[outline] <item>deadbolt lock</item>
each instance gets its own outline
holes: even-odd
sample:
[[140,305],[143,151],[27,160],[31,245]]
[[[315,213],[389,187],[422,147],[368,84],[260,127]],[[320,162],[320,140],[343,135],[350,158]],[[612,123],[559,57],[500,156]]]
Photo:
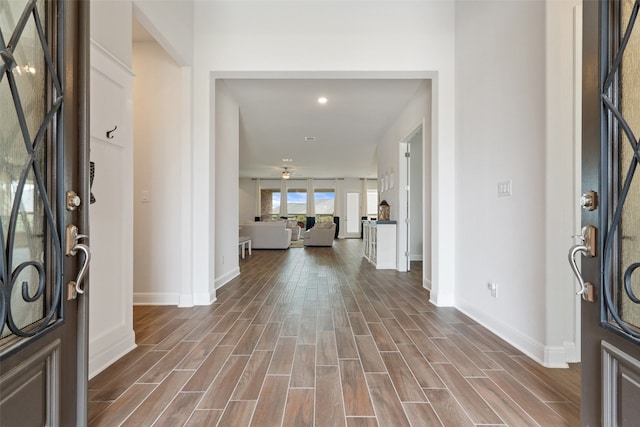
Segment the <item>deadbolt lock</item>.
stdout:
[[598,206],[598,196],[596,191],[590,190],[582,195],[580,199],[580,204],[582,208],[588,211],[594,211]]
[[78,196],[76,192],[72,191],[67,191],[66,196],[66,209],[69,211],[75,211],[81,204],[81,198]]

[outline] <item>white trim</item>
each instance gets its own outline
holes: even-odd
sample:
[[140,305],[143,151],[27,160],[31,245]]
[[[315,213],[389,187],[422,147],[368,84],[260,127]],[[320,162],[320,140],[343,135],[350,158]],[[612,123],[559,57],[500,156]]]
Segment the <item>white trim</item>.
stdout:
[[568,368],[567,357],[566,350],[567,352],[566,346],[545,346],[544,351],[543,366],[550,368]]
[[240,271],[239,267],[237,267],[222,276],[215,279],[215,288],[216,290],[221,288],[232,280],[240,275]]
[[195,306],[202,305],[210,305],[214,303],[217,299],[214,291],[213,293],[210,292],[208,293],[198,293],[193,295],[193,303]]
[[[117,337],[116,330],[111,333],[105,334],[95,339],[90,341],[89,346],[94,351],[90,352],[92,356],[89,361],[89,379],[94,377],[119,359],[131,351],[136,348],[135,335],[133,331],[122,337]],[[111,338],[118,338],[117,340],[109,339]]]
[[185,308],[194,306],[194,298],[192,294],[182,294],[184,295],[180,295],[178,305],[178,307],[185,307]]
[[90,62],[92,67],[96,65],[95,61],[99,58],[95,55],[97,54],[101,55],[109,64],[113,64],[118,66],[120,70],[125,72],[131,77],[135,77],[136,75],[133,69],[119,59],[115,56],[99,43],[92,38],[90,41],[91,45],[91,55]]
[[163,292],[154,292],[150,293],[140,292],[134,292],[133,297],[133,305],[178,305],[180,300],[180,294],[173,292],[161,293]]
[[[524,335],[518,330],[513,328],[512,325],[500,319],[489,316],[476,310],[472,304],[468,304],[460,300],[456,308],[486,328],[491,332],[522,352],[529,357],[543,366],[552,368],[563,367],[567,367],[566,362],[565,347],[544,347],[544,344],[528,336]],[[560,358],[563,361],[559,362]]]
[[[574,59],[573,63],[574,85],[573,123],[574,165],[574,189],[573,200],[578,201],[581,195],[582,179],[582,64],[582,33],[583,29],[582,12],[582,5],[576,5],[573,10],[574,14]],[[582,299],[577,296],[574,300],[574,349],[572,353],[567,353],[569,360],[579,362],[581,358],[581,309]],[[578,203],[574,203],[574,225],[573,230],[581,230],[581,222],[582,210]],[[578,283],[576,278],[573,282],[574,289],[577,289]]]
[[429,282],[430,286],[428,289],[430,290],[430,298],[429,302],[439,307],[455,307],[455,295],[452,293],[448,293],[444,294],[438,292],[438,289],[433,290],[432,282]]

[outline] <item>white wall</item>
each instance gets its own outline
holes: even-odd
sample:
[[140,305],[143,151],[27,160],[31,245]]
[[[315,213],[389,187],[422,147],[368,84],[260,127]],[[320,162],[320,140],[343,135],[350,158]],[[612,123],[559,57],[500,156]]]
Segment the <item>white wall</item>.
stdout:
[[545,299],[546,319],[544,364],[551,366],[560,366],[566,362],[580,361],[580,309],[581,299],[575,295],[578,286],[567,263],[568,247],[575,243],[570,236],[578,234],[581,227],[580,210],[578,203],[581,192],[581,71],[581,40],[582,2],[578,0],[546,1],[547,34],[546,53],[546,118],[547,122],[546,155],[546,166],[547,178],[545,186],[546,201],[545,266],[545,277],[546,293]]
[[[193,0],[133,0],[133,13],[136,18],[172,58],[181,66],[190,66],[193,62]],[[130,2],[117,0],[117,2],[128,4]]]
[[[379,200],[386,200],[390,205],[390,220],[399,221],[397,236],[398,248],[406,248],[406,227],[402,221],[405,216],[400,210],[400,205],[406,205],[406,193],[401,194],[399,182],[401,178],[398,174],[400,170],[400,162],[406,159],[399,157],[400,143],[404,140],[421,125],[430,123],[432,99],[431,80],[425,80],[412,99],[400,113],[398,117],[378,143],[378,177],[394,174],[393,187],[381,192]],[[418,155],[423,155],[419,160],[423,166],[423,174],[427,182],[431,183],[433,170],[430,160],[432,148],[430,136],[432,131],[431,127],[425,127],[423,131],[424,136],[423,141],[425,145]],[[422,211],[422,206],[421,230],[430,230],[432,223],[432,214],[431,210]],[[431,277],[431,258],[423,266],[423,276],[425,285],[430,285]],[[406,264],[403,249],[397,251],[397,268],[401,271],[406,271]],[[431,200],[431,186],[417,185],[422,190],[424,199]],[[424,244],[431,246],[431,239],[425,239]],[[425,152],[429,155],[425,159]],[[420,253],[424,252],[421,248]]]
[[[133,44],[133,68],[136,75],[134,84],[134,304],[178,304],[181,290],[181,259],[178,247],[181,237],[181,206],[179,202],[181,191],[181,148],[179,143],[181,136],[181,104],[174,101],[181,96],[180,78],[181,69],[156,42],[142,42]],[[143,200],[143,192],[148,195],[147,201]]]
[[[530,354],[540,357],[544,341],[545,306],[544,301],[544,244],[545,210],[544,195],[545,145],[545,73],[544,2],[489,2],[461,2],[456,9],[456,28],[457,163],[456,262],[457,267],[456,305]],[[497,197],[497,182],[512,180],[513,197]],[[492,298],[486,286],[489,281],[498,285],[497,298]]]
[[[425,277],[430,278],[430,267],[431,263],[430,254],[430,227],[431,223],[430,218],[430,209],[425,209],[423,200],[426,195],[428,200],[431,193],[430,187],[423,189],[423,178],[429,185],[431,181],[430,173],[425,177],[423,176],[424,170],[431,171],[430,156],[425,159],[424,154],[424,130],[417,134],[410,142],[410,214],[411,223],[410,232],[410,245],[409,249],[411,260],[418,261],[423,261],[423,269]],[[429,154],[430,154],[430,144],[426,146]],[[422,254],[426,252],[427,256],[425,260]],[[427,134],[430,135],[430,128],[427,128]],[[425,242],[427,242],[425,249],[423,246]],[[430,204],[426,208],[430,208]]]
[[[558,49],[559,57],[570,63],[574,57],[558,47],[559,39],[555,37],[546,41],[545,27],[554,36],[572,29],[570,5],[568,20],[547,20],[545,7],[556,2],[523,1],[519,2],[479,1],[457,3],[456,12],[456,188],[456,305],[534,358],[550,366],[562,366],[566,360],[563,345],[576,340],[573,331],[573,301],[567,296],[571,288],[565,254],[571,243],[568,238],[573,215],[570,205],[573,183],[573,142],[571,136],[564,141],[556,136],[573,127],[571,114],[558,122],[555,129],[550,128],[550,117],[546,109],[563,102],[562,86],[574,87],[570,77],[563,79],[557,68],[545,70],[547,48]],[[512,197],[497,197],[497,183],[512,180]],[[493,298],[487,288],[488,281],[498,284],[497,298]],[[554,270],[550,270],[549,251],[553,251]],[[554,228],[553,236],[549,234],[549,226]]]
[[[396,78],[402,75],[411,78],[428,75],[434,78],[434,102],[437,112],[433,128],[434,158],[434,185],[438,188],[433,221],[439,231],[435,236],[432,301],[439,304],[452,304],[454,277],[453,261],[454,163],[454,2],[372,1],[366,2],[282,1],[275,2],[248,1],[244,2],[195,2],[194,99],[194,154],[193,158],[194,192],[203,196],[193,200],[194,228],[208,235],[211,220],[209,194],[214,194],[209,185],[211,146],[216,141],[210,131],[211,111],[209,98],[211,94],[210,71],[216,78],[233,77],[338,77],[365,78],[373,75]],[[207,260],[211,249],[207,243],[194,241],[194,283],[208,279]]]
[[[193,9],[190,1],[135,1],[141,7],[133,7],[133,1],[111,0],[91,0],[90,21],[92,47],[91,54],[91,160],[96,161],[96,174],[93,190],[98,202],[90,208],[92,261],[91,270],[89,345],[89,373],[92,377],[135,346],[132,315],[133,290],[133,125],[132,17],[133,11],[151,33],[162,33],[162,41],[170,51],[187,53],[181,60],[181,79],[177,83],[182,89],[182,97],[173,101],[181,105],[183,126],[179,141],[183,160],[185,151],[190,155],[191,145],[190,98],[183,93],[186,86],[191,93],[191,72],[188,63],[193,52],[192,33]],[[190,260],[191,240],[191,220],[185,217],[183,210],[181,222],[183,234],[178,246],[183,257]],[[191,178],[183,167],[179,182],[182,187],[180,205],[191,207]],[[191,286],[190,271],[186,271],[178,286]],[[115,126],[119,126],[112,139],[105,139],[105,132]],[[174,25],[178,18],[182,25]]]
[[[90,158],[95,164],[95,177],[92,191],[96,198],[95,204],[90,205],[90,240],[92,259],[90,267],[89,302],[89,377],[94,376],[120,357],[135,347],[132,312],[133,216],[132,196],[133,170],[132,105],[133,71],[92,40],[91,49],[91,78]],[[111,130],[118,127],[108,139],[105,132]]]
[[90,35],[93,42],[101,46],[108,54],[127,67],[131,67],[132,43],[132,29],[130,24],[132,17],[132,7],[131,2],[127,1],[109,0],[93,0],[90,4]]
[[253,222],[255,218],[260,212],[256,212],[256,205],[259,194],[256,193],[256,180],[248,178],[239,178],[239,224],[243,224]]
[[224,82],[217,81],[215,85],[216,96],[215,111],[215,179],[214,188],[221,190],[215,192],[215,204],[213,221],[215,225],[213,243],[215,249],[212,263],[215,267],[213,280],[217,289],[239,274],[238,244],[239,228],[239,217],[238,213],[239,203],[238,181],[239,167],[239,134],[240,128],[239,107],[230,94]]

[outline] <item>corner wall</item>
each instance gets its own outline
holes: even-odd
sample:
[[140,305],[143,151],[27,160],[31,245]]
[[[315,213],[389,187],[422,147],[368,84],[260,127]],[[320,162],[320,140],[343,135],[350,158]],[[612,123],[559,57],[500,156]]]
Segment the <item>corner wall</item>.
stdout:
[[181,69],[156,42],[143,42],[133,44],[133,68],[136,75],[134,82],[134,295],[134,304],[161,304],[178,305],[180,301],[181,259],[176,248],[181,238],[181,213],[180,199],[181,189],[181,148],[179,142],[181,138],[181,104],[174,101],[181,98]]
[[[398,221],[397,244],[398,245],[396,266],[401,271],[406,271],[405,262],[403,253],[406,246],[406,227],[403,222],[406,214],[400,210],[400,205],[407,204],[406,193],[401,191],[401,183],[406,183],[406,179],[399,176],[400,169],[400,162],[405,160],[399,156],[400,143],[413,133],[419,126],[423,126],[421,143],[422,148],[417,154],[421,157],[417,161],[422,164],[422,174],[419,178],[422,182],[415,187],[422,192],[422,205],[420,209],[422,217],[415,219],[421,223],[419,230],[422,234],[419,239],[423,244],[420,253],[431,254],[431,238],[432,216],[431,209],[424,209],[431,206],[432,184],[437,179],[433,175],[434,170],[431,163],[432,146],[431,142],[432,128],[430,127],[433,101],[431,88],[432,80],[424,80],[419,89],[412,99],[378,143],[378,176],[381,177],[386,174],[394,174],[394,187],[380,193],[379,198],[388,202],[391,206],[390,219]],[[423,259],[423,280],[425,284],[431,283],[431,271],[432,259]]]
[[[574,175],[572,96],[573,78],[565,69],[574,56],[566,47],[566,33],[572,29],[571,5],[567,2],[551,0],[544,2],[529,1],[515,2],[491,1],[461,2],[456,3],[456,207],[456,306],[533,358],[548,366],[566,366],[565,346],[571,347],[576,338],[572,330],[575,317],[574,302],[570,295],[572,286],[566,259],[574,212],[570,209]],[[498,196],[498,184],[511,181],[512,196]],[[486,285],[490,282],[497,284],[497,294],[494,298]],[[562,137],[569,129],[569,138]],[[561,16],[555,13],[564,8]]]
[[215,84],[215,178],[214,188],[226,190],[215,191],[214,197],[215,203],[213,222],[214,226],[214,253],[215,277],[212,278],[217,289],[227,283],[236,276],[240,274],[238,254],[239,220],[238,212],[239,206],[238,180],[239,170],[239,137],[240,128],[239,107],[230,94],[224,82],[217,80]]

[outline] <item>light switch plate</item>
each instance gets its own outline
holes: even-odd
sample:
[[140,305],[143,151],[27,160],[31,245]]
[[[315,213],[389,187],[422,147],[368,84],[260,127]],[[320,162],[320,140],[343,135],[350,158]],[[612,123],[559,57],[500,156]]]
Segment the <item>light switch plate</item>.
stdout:
[[510,180],[506,181],[498,182],[497,187],[497,196],[500,197],[511,196],[512,194],[512,182],[513,181]]

